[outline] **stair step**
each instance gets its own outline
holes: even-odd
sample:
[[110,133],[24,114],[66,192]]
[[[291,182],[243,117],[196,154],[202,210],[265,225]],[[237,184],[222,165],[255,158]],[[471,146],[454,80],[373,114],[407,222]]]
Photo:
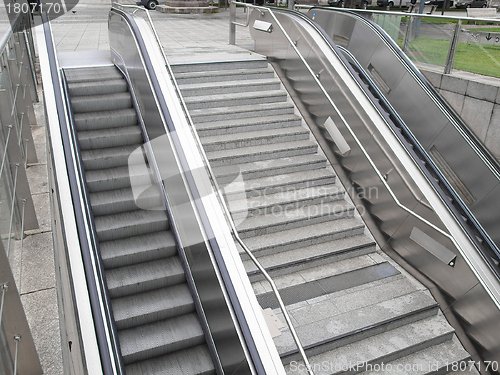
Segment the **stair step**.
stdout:
[[106,94],[110,94],[120,92],[128,92],[127,82],[122,78],[118,79],[93,82],[77,82],[68,84],[68,89],[70,96],[102,95]]
[[248,238],[244,242],[256,257],[277,253],[317,244],[360,234],[364,232],[364,225],[360,220],[352,217],[347,217],[342,220],[336,221],[334,226],[331,222],[322,223],[286,230],[279,232]]
[[274,129],[288,127],[300,126],[302,121],[300,117],[294,114],[288,114],[290,115],[285,115],[261,117],[255,117],[236,119],[232,119],[214,122],[198,123],[195,126],[200,137],[231,134],[232,133],[239,133],[263,130],[268,129]]
[[90,150],[82,151],[81,156],[84,167],[86,171],[89,170],[104,169],[117,167],[121,167],[129,165],[129,158],[133,152],[137,150],[139,146],[137,145],[130,146],[123,146],[104,149]]
[[207,152],[207,156],[210,162],[213,167],[259,161],[281,158],[291,157],[300,155],[315,154],[318,147],[316,143],[311,141],[300,141],[298,142],[288,142],[280,144],[256,146],[247,148],[240,148],[236,149]]
[[[334,176],[332,172],[317,171],[320,169],[325,169],[326,165],[326,159],[322,156],[314,154],[310,155],[302,155],[294,157],[290,157],[250,162],[237,165],[230,165],[212,168],[217,178],[217,181],[222,184],[235,181],[240,173],[244,181],[263,179],[269,178],[278,180],[282,178],[282,175],[292,174],[296,173],[317,172],[327,173]],[[226,193],[230,192],[226,188]]]
[[120,93],[102,95],[82,96],[71,97],[71,105],[74,113],[80,113],[100,111],[114,111],[123,109],[132,108],[132,101],[130,93],[126,92]]
[[[313,169],[290,173],[286,173],[286,170],[282,170],[280,174],[269,176],[251,179],[246,177],[242,172],[242,179],[237,180],[234,174],[223,176],[226,178],[220,178],[222,184],[231,178],[233,178],[234,183],[230,183],[224,187],[224,194],[227,199],[234,199],[234,195],[241,195],[247,198],[255,197],[283,192],[302,190],[307,188],[335,184],[336,179],[336,175],[328,169],[324,168],[322,169]],[[326,161],[323,158],[323,166]],[[219,182],[219,177],[216,178]]]
[[74,120],[77,131],[85,131],[105,129],[137,125],[138,121],[135,110],[134,108],[123,109],[110,111],[102,111],[79,113],[74,113]]
[[170,374],[195,375],[215,375],[216,373],[211,358],[210,353],[206,345],[200,345],[194,347],[178,351],[132,364],[125,367],[127,375],[143,375],[147,374],[156,375],[160,375],[165,373],[165,369],[170,369]]
[[[439,307],[427,293],[420,291],[415,291],[401,295],[400,288],[397,284],[393,287],[396,291],[395,296],[391,291],[385,290],[386,284],[382,284],[378,289],[376,297],[362,302],[364,306],[357,306],[342,313],[335,313],[334,301],[319,298],[320,302],[314,303],[303,308],[291,311],[291,315],[301,323],[295,327],[308,356],[318,355],[336,348],[377,335],[388,330],[403,326],[437,314]],[[274,341],[284,362],[298,359],[295,345],[289,332],[286,328],[281,336],[275,337]],[[304,321],[304,315],[307,311],[308,319]],[[357,300],[354,305],[361,303]],[[346,302],[345,298],[338,298]],[[351,294],[349,298],[355,298]]]
[[303,189],[293,189],[282,191],[276,193],[260,195],[252,197],[244,197],[241,199],[230,199],[228,202],[229,208],[233,218],[249,217],[260,215],[272,215],[277,218],[281,218],[285,212],[301,208],[305,206],[332,202],[343,199],[345,192],[339,187],[332,184],[327,186],[317,186],[307,187]]
[[288,208],[286,204],[285,207],[280,213],[276,210],[268,214],[248,217],[238,226],[238,231],[242,239],[275,233],[286,230],[322,223],[328,221],[335,225],[333,221],[354,215],[354,206],[342,199],[331,202],[323,202],[317,205],[309,205],[298,208]]
[[258,116],[259,117],[289,115],[294,113],[294,104],[287,102],[278,102],[276,103],[264,103],[249,105],[241,105],[237,106],[213,108],[199,109],[193,109],[189,111],[192,119],[195,123],[219,121],[224,120],[230,120],[246,118]]
[[[338,375],[347,373],[352,374],[363,372],[367,368],[382,368],[381,366],[405,356],[451,340],[454,334],[454,330],[447,322],[443,315],[439,314],[384,332],[350,344],[309,358],[310,364],[316,368],[315,375]],[[285,366],[287,373],[298,373],[292,370],[294,366]],[[400,373],[404,373],[402,368]],[[322,369],[320,364],[324,365]]]
[[179,85],[212,82],[231,81],[235,80],[235,77],[245,77],[245,80],[254,79],[262,79],[273,78],[275,74],[274,70],[268,67],[264,68],[258,69],[249,68],[251,69],[234,69],[223,71],[212,71],[209,75],[204,71],[183,72],[175,73],[175,77]]
[[178,255],[166,258],[108,270],[106,272],[107,285],[111,298],[115,298],[127,296],[148,291],[178,284],[185,282],[185,274]]
[[[454,363],[467,362],[463,365],[467,367],[470,356],[463,348],[456,336],[450,340],[423,350],[411,354],[397,360],[385,363],[385,369],[384,374],[391,375],[398,375],[402,374],[401,369],[409,368],[411,370],[403,373],[410,373],[413,375],[429,375],[433,374],[446,373],[451,370]],[[380,371],[372,371],[376,368],[373,367],[360,374],[365,375],[371,375],[380,374]],[[469,371],[465,371],[467,374]]]
[[167,216],[165,211],[154,211],[138,210],[128,212],[95,217],[95,225],[98,238],[100,242],[120,239],[169,229]]
[[256,70],[269,69],[267,60],[265,58],[251,59],[208,62],[202,62],[178,64],[172,64],[171,66],[172,70],[176,76],[180,73],[193,72],[202,73],[209,75],[219,72],[240,72],[241,70],[250,71]]
[[267,91],[278,90],[281,85],[281,81],[277,78],[273,78],[249,80],[221,81],[217,82],[196,83],[192,84],[185,84],[180,87],[183,97],[187,98],[192,96],[221,94],[234,93],[239,93],[251,91],[255,92],[258,91]]
[[[376,244],[372,239],[365,235],[353,236],[293,250],[260,257],[259,258],[260,263],[272,277],[277,277],[317,267],[322,265],[340,261],[372,253],[376,251]],[[249,277],[252,282],[263,280],[263,276],[251,260],[245,260],[243,263]]]
[[310,135],[309,131],[304,128],[299,126],[291,128],[273,129],[242,133],[211,136],[202,138],[202,142],[205,152],[222,150],[226,150],[245,147],[250,147],[283,142],[288,142],[304,140],[308,140]]
[[101,256],[105,269],[110,269],[159,259],[172,256],[177,254],[177,247],[171,231],[162,231],[147,234],[145,235],[126,238],[120,240],[100,242],[99,247]]
[[172,286],[154,290],[129,296],[113,299],[112,304],[114,319],[118,330],[122,330],[149,323],[191,313],[195,311],[194,302],[187,284],[179,284]]
[[274,91],[258,92],[245,92],[236,94],[222,94],[186,97],[185,101],[189,110],[215,108],[219,109],[221,105],[227,108],[227,107],[247,105],[255,105],[255,104],[283,102],[287,99],[287,92],[280,90],[272,90]]
[[143,143],[142,133],[140,127],[136,125],[136,126],[119,127],[99,130],[79,131],[78,134],[78,140],[82,151],[94,149],[134,145]]
[[130,187],[131,185],[131,179],[133,179],[134,183],[138,185],[147,185],[151,184],[151,180],[150,171],[143,169],[137,170],[133,168],[131,169],[127,166],[122,167],[118,167],[106,169],[86,170],[85,175],[88,188],[91,193],[109,190],[113,190]]
[[134,196],[133,188],[128,188],[99,192],[90,194],[90,200],[94,217],[113,214],[141,209],[146,210],[164,210],[165,206],[160,193],[156,186],[147,186],[142,189],[137,190],[143,192],[138,196]]
[[128,364],[184,349],[205,343],[204,335],[197,317],[195,314],[188,314],[177,317],[140,326],[118,332],[122,356],[125,364]]

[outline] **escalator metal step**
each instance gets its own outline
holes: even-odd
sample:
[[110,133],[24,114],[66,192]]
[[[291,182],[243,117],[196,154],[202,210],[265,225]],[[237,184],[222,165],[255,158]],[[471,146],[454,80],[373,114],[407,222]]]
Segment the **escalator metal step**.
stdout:
[[82,159],[85,170],[93,170],[127,166],[129,163],[129,158],[133,151],[137,150],[137,144],[132,146],[124,146],[102,149],[82,151],[81,154]]
[[127,166],[119,167],[107,169],[86,170],[86,180],[88,188],[90,192],[96,192],[126,188],[131,186],[131,180],[132,178],[137,185],[146,185],[151,184],[152,179],[149,171],[140,169],[138,170],[131,169]]
[[78,133],[78,139],[81,151],[88,150],[112,147],[126,146],[143,143],[143,139],[141,129],[137,126],[130,126],[96,130],[80,131]]
[[[136,193],[138,196],[135,196],[132,188],[128,188],[99,192],[90,194],[90,200],[94,216],[99,216],[113,214],[141,209],[156,210],[164,210],[164,204],[159,191],[156,186],[145,185],[147,186],[136,186]],[[140,190],[141,194],[137,194]]]
[[100,111],[80,113],[75,113],[74,116],[75,128],[79,131],[97,130],[107,128],[130,126],[136,125],[138,122],[135,109],[131,108],[126,108],[126,109],[107,111]]
[[204,343],[204,335],[197,317],[195,314],[188,314],[166,320],[144,325],[130,329],[119,331],[119,335],[123,359],[126,364],[150,358],[199,345]]
[[74,97],[71,99],[71,103],[74,113],[79,113],[99,111],[107,111],[125,109],[132,107],[132,100],[130,95],[127,91],[123,93],[118,93],[102,95],[80,96]]
[[185,282],[185,276],[184,271],[178,256],[171,257],[108,270],[106,273],[107,285],[111,298],[122,297],[174,285]]
[[110,80],[91,82],[77,82],[68,84],[68,91],[71,96],[98,95],[108,94],[120,92],[128,92],[128,87],[126,82],[122,77],[117,79]]

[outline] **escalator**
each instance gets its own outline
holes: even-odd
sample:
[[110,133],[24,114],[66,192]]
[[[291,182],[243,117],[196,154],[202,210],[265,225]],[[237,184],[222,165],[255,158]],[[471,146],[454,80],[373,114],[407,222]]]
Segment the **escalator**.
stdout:
[[[133,151],[141,148],[144,141],[126,81],[116,66],[91,68],[63,70],[66,78],[94,221],[115,323],[126,374],[138,374],[153,373],[155,368],[169,368],[173,373],[214,374],[215,370],[195,308],[193,300],[177,250],[177,246],[171,231],[166,210],[159,209],[163,204],[159,189],[149,189],[147,196],[140,196],[139,208],[132,190],[131,179],[138,185],[150,186],[153,182],[153,175],[150,169],[146,175],[128,175],[135,162],[139,164],[145,160],[144,151],[132,156]],[[189,364],[189,370],[180,368]]]

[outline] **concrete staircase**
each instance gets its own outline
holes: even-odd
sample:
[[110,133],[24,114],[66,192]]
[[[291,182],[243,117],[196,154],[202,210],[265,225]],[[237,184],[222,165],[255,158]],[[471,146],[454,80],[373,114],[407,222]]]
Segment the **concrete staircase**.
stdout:
[[[257,56],[250,60],[176,65],[172,67],[206,152],[242,238],[276,282],[316,374],[365,373],[410,374],[453,373],[450,363],[469,360],[469,354],[464,350],[429,292],[377,249],[376,245],[336,176],[274,72],[265,59]],[[241,249],[242,258],[262,309],[272,309],[279,320],[272,332],[276,332],[274,340],[288,374],[306,373],[288,329],[278,323],[284,321],[270,288]]]
[[65,71],[91,206],[115,322],[118,333],[119,343],[127,375],[162,374],[166,372],[176,374],[215,374],[214,368],[185,275],[169,225],[169,221],[158,190],[151,188],[138,199],[133,196],[131,181],[151,187],[152,177],[150,172],[135,173],[133,165],[144,164],[144,151],[132,154],[134,150],[141,149],[143,139],[126,81],[115,67],[98,67],[100,68],[69,69]]

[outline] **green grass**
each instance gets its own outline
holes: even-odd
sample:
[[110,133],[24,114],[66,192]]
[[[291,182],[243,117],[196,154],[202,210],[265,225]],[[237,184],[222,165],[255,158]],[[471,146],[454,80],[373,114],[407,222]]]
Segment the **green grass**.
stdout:
[[500,32],[500,27],[490,27],[488,28],[475,28],[467,29],[467,31],[476,32]]
[[[500,46],[492,45],[481,45],[469,43],[459,43],[455,59],[454,68],[479,74],[496,77],[500,77]],[[410,43],[410,49],[409,54],[413,60],[441,66],[445,65],[449,47],[449,41],[445,40],[425,38],[417,38]]]

